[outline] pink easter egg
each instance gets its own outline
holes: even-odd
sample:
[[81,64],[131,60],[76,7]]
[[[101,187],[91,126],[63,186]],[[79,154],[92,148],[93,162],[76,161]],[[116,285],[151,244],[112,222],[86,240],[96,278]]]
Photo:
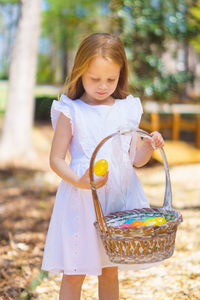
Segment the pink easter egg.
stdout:
[[122,224],[119,226],[123,228],[124,227],[131,227],[131,224],[128,224],[124,223],[126,224]]

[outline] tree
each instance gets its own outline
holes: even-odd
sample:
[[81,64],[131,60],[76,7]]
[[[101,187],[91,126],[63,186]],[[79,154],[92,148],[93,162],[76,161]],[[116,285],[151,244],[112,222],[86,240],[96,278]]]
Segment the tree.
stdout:
[[10,55],[11,45],[12,47],[13,41],[13,37],[15,34],[16,28],[18,23],[20,10],[20,6],[19,3],[4,1],[2,4],[2,0],[0,0],[0,28],[1,42],[0,61],[1,66],[0,69],[0,79],[8,79],[8,66]]
[[66,4],[66,0],[46,0],[46,6],[42,14],[43,19],[42,26],[42,37],[49,41],[49,51],[47,60],[42,56],[39,57],[39,67],[38,78],[41,80],[43,66],[42,62],[47,62],[49,72],[52,74],[46,78],[51,78],[52,82],[59,83],[64,81],[71,67],[72,58],[74,49],[82,38],[88,34],[97,31],[104,31],[107,15],[102,13],[103,9],[107,12],[107,7],[108,5],[107,0],[68,0]]
[[[188,21],[189,25],[193,28],[199,28],[200,18],[200,0],[196,0],[195,3],[193,3],[189,10],[190,15],[189,13]],[[200,52],[200,28],[197,32],[197,30],[195,30],[195,34],[191,37],[191,43],[192,45],[199,54]]]
[[7,161],[11,160],[15,157],[27,157],[32,150],[31,135],[33,121],[34,103],[33,93],[34,89],[37,62],[38,40],[40,29],[40,8],[41,0],[20,0],[21,9],[18,27],[11,55],[9,74],[8,95],[7,105],[3,123],[2,134],[0,142],[0,158]]
[[[191,38],[199,30],[197,26],[189,27],[188,20],[189,6],[198,0],[170,0],[166,1],[158,0],[154,1],[150,0],[112,0],[111,5],[112,15],[117,19],[114,24],[118,24],[118,31],[126,47],[129,61],[129,65],[131,73],[130,81],[131,85],[135,87],[140,96],[151,97],[162,100],[171,98],[174,94],[178,94],[182,96],[186,95],[185,83],[192,81],[193,75],[188,68],[188,45]],[[170,41],[177,41],[177,47],[176,56],[180,47],[184,50],[184,70],[177,71],[175,75],[166,73],[162,60],[162,56],[165,51],[168,51],[167,46]]]

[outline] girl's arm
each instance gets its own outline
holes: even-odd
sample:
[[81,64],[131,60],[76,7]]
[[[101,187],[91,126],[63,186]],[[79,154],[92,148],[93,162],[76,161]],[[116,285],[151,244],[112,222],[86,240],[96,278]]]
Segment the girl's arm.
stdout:
[[[52,144],[50,155],[50,166],[54,172],[64,180],[70,183],[76,187],[86,189],[90,189],[89,170],[87,169],[84,175],[80,177],[71,169],[65,161],[66,154],[71,142],[72,136],[72,131],[70,121],[70,119],[66,117],[62,112],[58,119],[53,139]],[[106,182],[108,178],[108,173],[95,181],[96,188],[103,186]]]
[[153,146],[152,148],[152,144],[153,144],[155,148],[160,148],[164,146],[164,141],[161,134],[158,132],[155,132],[151,133],[152,138],[144,138],[143,140],[139,137],[137,142],[136,149],[135,157],[134,162],[134,166],[138,167],[142,167],[143,166],[149,161],[154,150]]

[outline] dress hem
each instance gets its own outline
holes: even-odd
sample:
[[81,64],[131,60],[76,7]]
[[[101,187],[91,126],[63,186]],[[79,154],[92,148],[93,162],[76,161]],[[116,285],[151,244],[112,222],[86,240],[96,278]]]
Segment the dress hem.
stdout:
[[101,267],[101,272],[89,271],[85,272],[77,271],[67,271],[60,269],[47,268],[43,267],[41,269],[42,271],[46,271],[50,273],[52,273],[58,275],[62,274],[65,275],[89,275],[98,276],[102,275],[102,270],[103,268],[114,267],[119,267],[116,265],[106,265]]
[[72,271],[66,271],[60,268],[56,269],[44,267],[41,268],[41,270],[56,274],[57,275],[63,274],[64,275],[87,275],[100,276],[102,273],[102,269],[104,268],[113,267],[117,267],[120,271],[124,270],[125,271],[132,270],[134,271],[147,269],[148,268],[157,266],[163,263],[163,261],[159,261],[161,262],[150,263],[142,264],[113,264],[103,265],[100,272],[96,271],[89,271],[89,270],[85,272],[81,271],[75,271],[75,269]]

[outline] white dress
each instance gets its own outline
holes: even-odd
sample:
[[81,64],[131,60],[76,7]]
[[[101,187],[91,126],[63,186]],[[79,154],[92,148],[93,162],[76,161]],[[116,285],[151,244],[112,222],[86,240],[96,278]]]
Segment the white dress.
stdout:
[[[110,262],[99,237],[93,224],[96,220],[91,190],[77,188],[65,181],[63,179],[59,185],[47,235],[42,266],[43,269],[57,274],[61,272],[65,274],[81,274],[100,275],[103,267],[117,266]],[[51,110],[51,115],[53,128],[55,129],[57,120],[61,112],[71,120],[72,131],[71,152],[71,158],[70,167],[81,177],[89,166],[91,156],[98,143],[105,137],[128,124],[136,128],[138,127],[142,113],[142,107],[139,98],[136,98],[131,95],[124,99],[116,99],[112,106],[104,105],[91,105],[87,104],[81,100],[72,100],[63,94],[59,102],[54,99]],[[96,160],[103,158],[107,160],[109,165],[109,178],[107,184],[98,190],[98,196],[102,206],[105,215],[118,211],[136,208],[149,207],[148,202],[141,185],[132,166],[128,151],[130,146],[131,136],[127,135],[111,139],[106,143],[101,148],[97,155]],[[146,268],[154,264],[147,264],[143,265],[118,265],[119,269],[137,269]]]

